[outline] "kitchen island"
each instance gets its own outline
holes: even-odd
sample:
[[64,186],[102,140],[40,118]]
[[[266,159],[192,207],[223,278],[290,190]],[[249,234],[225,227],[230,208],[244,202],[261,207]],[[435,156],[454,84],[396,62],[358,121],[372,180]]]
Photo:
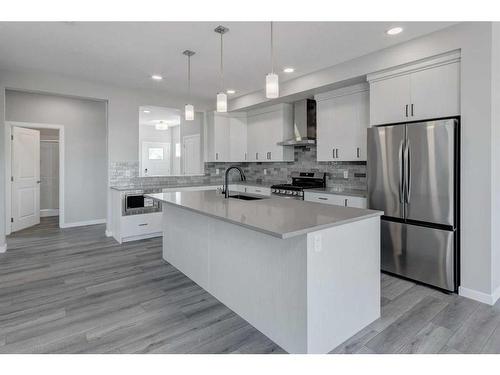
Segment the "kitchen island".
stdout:
[[380,316],[380,211],[326,205],[283,198],[268,198],[253,196],[256,200],[226,199],[216,191],[192,191],[154,194],[147,195],[163,202],[163,258],[287,351],[293,353],[327,353]]

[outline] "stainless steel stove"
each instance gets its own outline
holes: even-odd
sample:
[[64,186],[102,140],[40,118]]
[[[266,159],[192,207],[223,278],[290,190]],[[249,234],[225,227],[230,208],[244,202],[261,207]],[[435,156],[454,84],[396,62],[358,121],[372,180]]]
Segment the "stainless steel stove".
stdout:
[[275,195],[295,199],[299,199],[303,200],[304,192],[305,189],[317,188],[321,188],[326,186],[326,173],[318,172],[291,172],[292,184],[279,184],[271,186],[271,193]]

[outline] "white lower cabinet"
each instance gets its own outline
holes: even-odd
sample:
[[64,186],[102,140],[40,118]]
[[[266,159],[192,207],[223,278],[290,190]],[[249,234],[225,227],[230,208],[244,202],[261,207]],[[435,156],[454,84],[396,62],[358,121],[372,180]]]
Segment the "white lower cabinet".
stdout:
[[121,222],[122,238],[122,242],[125,242],[140,238],[145,238],[145,236],[154,236],[156,235],[161,236],[162,228],[162,212],[158,212],[152,213],[134,215],[122,216]]
[[349,207],[361,208],[366,209],[367,207],[367,199],[363,197],[359,197],[351,196],[336,194],[325,193],[309,192],[304,192],[304,200],[306,201],[334,205]]

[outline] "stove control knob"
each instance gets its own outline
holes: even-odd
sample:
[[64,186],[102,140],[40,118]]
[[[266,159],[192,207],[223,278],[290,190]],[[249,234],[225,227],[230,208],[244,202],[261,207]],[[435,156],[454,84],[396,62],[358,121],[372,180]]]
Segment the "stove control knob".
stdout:
[[279,192],[283,194],[287,193],[286,192],[285,190],[280,190]]
[[294,193],[292,191],[288,191],[286,192],[288,195],[292,195]]
[[299,193],[297,191],[293,191],[292,194],[292,195],[296,195],[295,196]]
[[271,189],[271,192],[274,193],[276,192],[276,189],[272,188],[274,189]]

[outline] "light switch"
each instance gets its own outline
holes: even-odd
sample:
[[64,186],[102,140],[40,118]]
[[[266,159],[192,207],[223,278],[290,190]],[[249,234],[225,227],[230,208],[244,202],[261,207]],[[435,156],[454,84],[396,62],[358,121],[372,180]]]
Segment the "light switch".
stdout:
[[348,170],[346,170],[344,172],[343,171],[344,179],[348,179]]
[[267,169],[264,169],[263,172],[264,175],[267,175]]
[[216,168],[216,175],[219,175],[220,173],[218,168]]

